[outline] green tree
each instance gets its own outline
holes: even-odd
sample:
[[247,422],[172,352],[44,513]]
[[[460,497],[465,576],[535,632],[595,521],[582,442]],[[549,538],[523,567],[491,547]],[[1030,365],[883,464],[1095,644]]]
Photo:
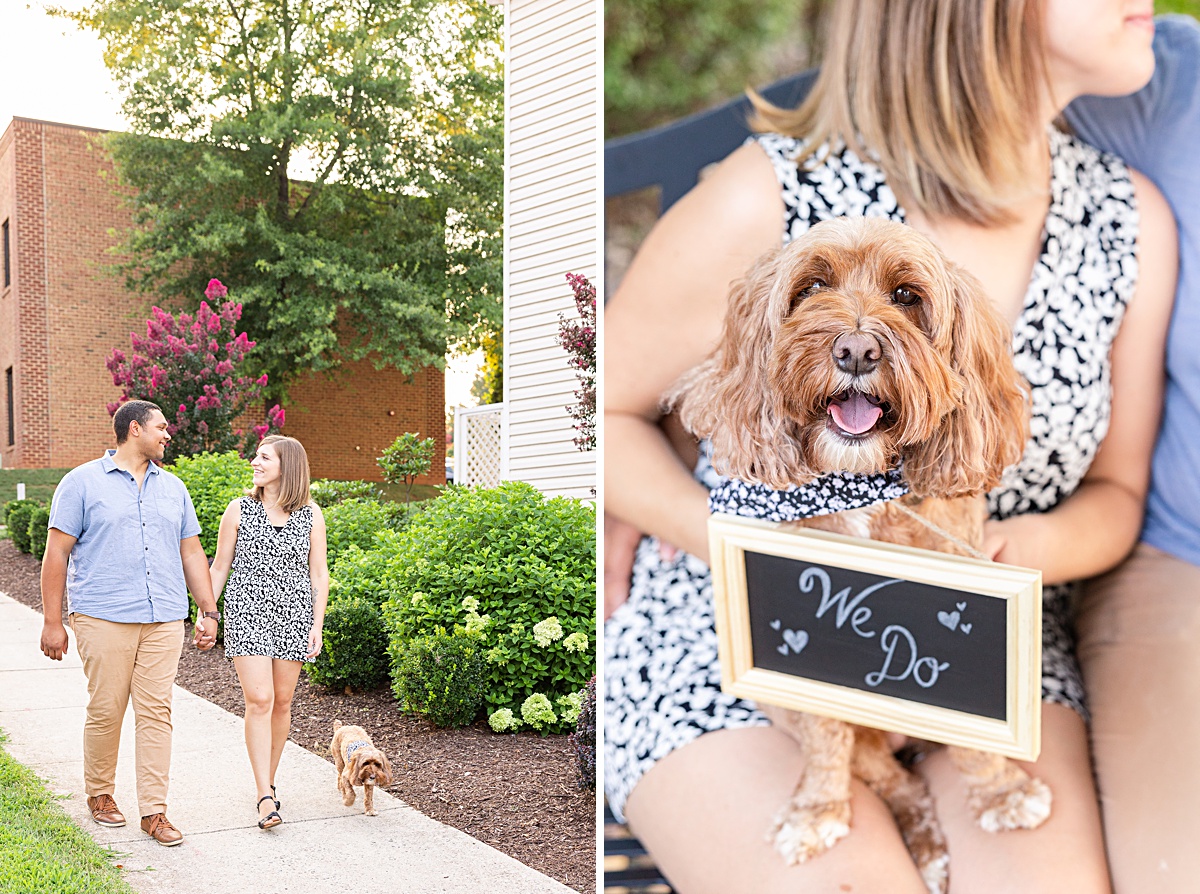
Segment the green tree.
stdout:
[[362,357],[407,371],[442,362],[448,343],[469,348],[500,327],[503,91],[500,12],[482,0],[95,0],[80,11],[55,10],[99,34],[133,132],[109,134],[105,142],[116,166],[118,188],[132,206],[134,225],[117,251],[128,285],[171,305],[179,295],[196,294],[213,275],[235,288],[243,305],[242,325],[259,343],[254,372],[268,372],[276,397],[299,370],[322,370]]
[[417,477],[430,471],[435,450],[434,438],[421,439],[417,433],[408,432],[398,437],[392,444],[385,448],[377,461],[387,482],[393,484],[403,483],[405,487],[405,505],[410,502],[411,489]]
[[820,19],[833,0],[607,0],[604,4],[605,26],[604,102],[606,137],[614,137],[651,127],[730,99],[749,86],[760,86],[815,63]]

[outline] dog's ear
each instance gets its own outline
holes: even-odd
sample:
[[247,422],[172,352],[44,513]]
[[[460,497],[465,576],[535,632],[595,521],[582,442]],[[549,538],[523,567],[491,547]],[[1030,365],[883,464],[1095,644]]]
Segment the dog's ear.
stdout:
[[732,284],[720,346],[703,364],[681,378],[664,400],[667,407],[678,410],[682,424],[697,437],[710,438],[715,468],[723,474],[777,488],[809,480],[816,474],[804,461],[797,440],[797,427],[786,411],[778,389],[772,386],[769,374],[775,337],[792,304],[790,269],[797,263],[794,258],[786,262],[778,250],[763,256],[742,278]]
[[962,399],[942,421],[930,439],[904,452],[904,475],[914,494],[949,497],[984,493],[998,484],[1004,470],[1022,456],[1029,434],[1029,388],[1012,363],[1011,328],[992,305],[977,278],[948,261],[947,279],[954,299],[950,364],[963,383]]
[[363,784],[364,776],[365,749],[359,748],[349,757],[350,777],[352,784],[361,786]]
[[376,781],[376,784],[380,786],[387,786],[392,784],[394,778],[391,764],[384,752],[381,749],[378,753],[382,774]]

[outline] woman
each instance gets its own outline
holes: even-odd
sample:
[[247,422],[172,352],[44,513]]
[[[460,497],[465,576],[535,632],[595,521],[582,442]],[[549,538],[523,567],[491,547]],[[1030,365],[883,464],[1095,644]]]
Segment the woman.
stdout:
[[221,518],[216,555],[210,570],[214,593],[219,596],[226,583],[224,632],[226,655],[232,659],[245,697],[245,740],[258,795],[258,827],[267,830],[282,823],[274,776],[290,729],[292,699],[303,661],[315,658],[320,652],[329,581],[326,557],[326,529],[322,514],[309,496],[309,466],[304,447],[294,438],[272,435],[263,439],[252,461],[253,487],[248,495],[231,502]]
[[788,867],[765,840],[772,815],[800,775],[806,757],[789,737],[771,728],[753,705],[720,694],[707,565],[707,488],[683,467],[657,423],[662,392],[707,355],[719,338],[728,287],[758,257],[828,216],[884,215],[912,224],[976,276],[1014,329],[1015,361],[1033,387],[1033,433],[1025,455],[991,495],[986,549],[997,561],[1040,568],[1046,585],[1041,757],[1028,768],[1055,793],[1052,817],[1036,831],[986,834],[967,815],[961,781],[941,751],[918,765],[934,795],[951,854],[951,891],[1104,892],[1110,889],[1088,752],[1082,693],[1065,619],[1068,582],[1114,566],[1136,541],[1162,390],[1162,351],[1176,264],[1171,214],[1150,181],[1052,127],[1061,109],[1078,94],[1123,94],[1139,88],[1153,73],[1151,10],[1111,0],[845,0],[835,5],[823,71],[812,95],[796,113],[760,108],[767,133],[748,141],[662,219],[644,244],[606,312],[606,509],[684,552],[672,560],[661,558],[652,539],[639,548],[630,600],[615,611],[606,628],[605,788],[680,892],[835,890],[918,892],[925,890],[888,811],[872,792],[855,782],[851,833],[823,856]]

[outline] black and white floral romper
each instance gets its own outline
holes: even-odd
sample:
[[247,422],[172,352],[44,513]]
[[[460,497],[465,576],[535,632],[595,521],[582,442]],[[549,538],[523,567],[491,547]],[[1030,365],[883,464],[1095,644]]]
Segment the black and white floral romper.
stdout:
[[240,500],[240,517],[232,569],[225,589],[224,636],[226,657],[253,655],[303,662],[308,651],[308,638],[313,622],[313,599],[309,565],[310,534],[313,522],[312,506],[305,506],[292,512],[284,526],[278,530],[273,527],[262,503],[249,497]]
[[[1000,486],[988,496],[993,519],[1048,510],[1077,489],[1108,428],[1111,407],[1110,350],[1137,279],[1136,246],[1138,219],[1130,177],[1122,162],[1058,131],[1051,131],[1051,204],[1044,226],[1042,246],[1014,332],[1013,347],[1017,367],[1033,388],[1031,437],[1022,460],[1007,471]],[[605,789],[614,812],[621,817],[627,796],[648,769],[673,750],[710,731],[769,724],[753,703],[721,693],[709,568],[684,552],[662,562],[654,539],[645,538],[636,555],[630,597],[605,624],[605,708],[604,729]],[[877,165],[844,148],[806,154],[805,142],[776,134],[751,137],[770,157],[781,186],[785,209],[783,240],[788,243],[821,219],[846,216],[886,217],[904,222],[905,215]],[[1043,699],[1067,705],[1087,717],[1069,618],[1070,586],[1044,587],[1043,624]],[[711,489],[722,483],[704,457],[695,473]]]

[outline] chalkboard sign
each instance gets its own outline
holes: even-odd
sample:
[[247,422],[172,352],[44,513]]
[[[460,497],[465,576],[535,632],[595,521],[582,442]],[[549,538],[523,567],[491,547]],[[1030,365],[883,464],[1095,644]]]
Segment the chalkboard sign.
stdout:
[[737,696],[948,743],[970,746],[1032,761],[1040,750],[1041,575],[1038,571],[725,515],[710,517],[711,553],[723,689]]

